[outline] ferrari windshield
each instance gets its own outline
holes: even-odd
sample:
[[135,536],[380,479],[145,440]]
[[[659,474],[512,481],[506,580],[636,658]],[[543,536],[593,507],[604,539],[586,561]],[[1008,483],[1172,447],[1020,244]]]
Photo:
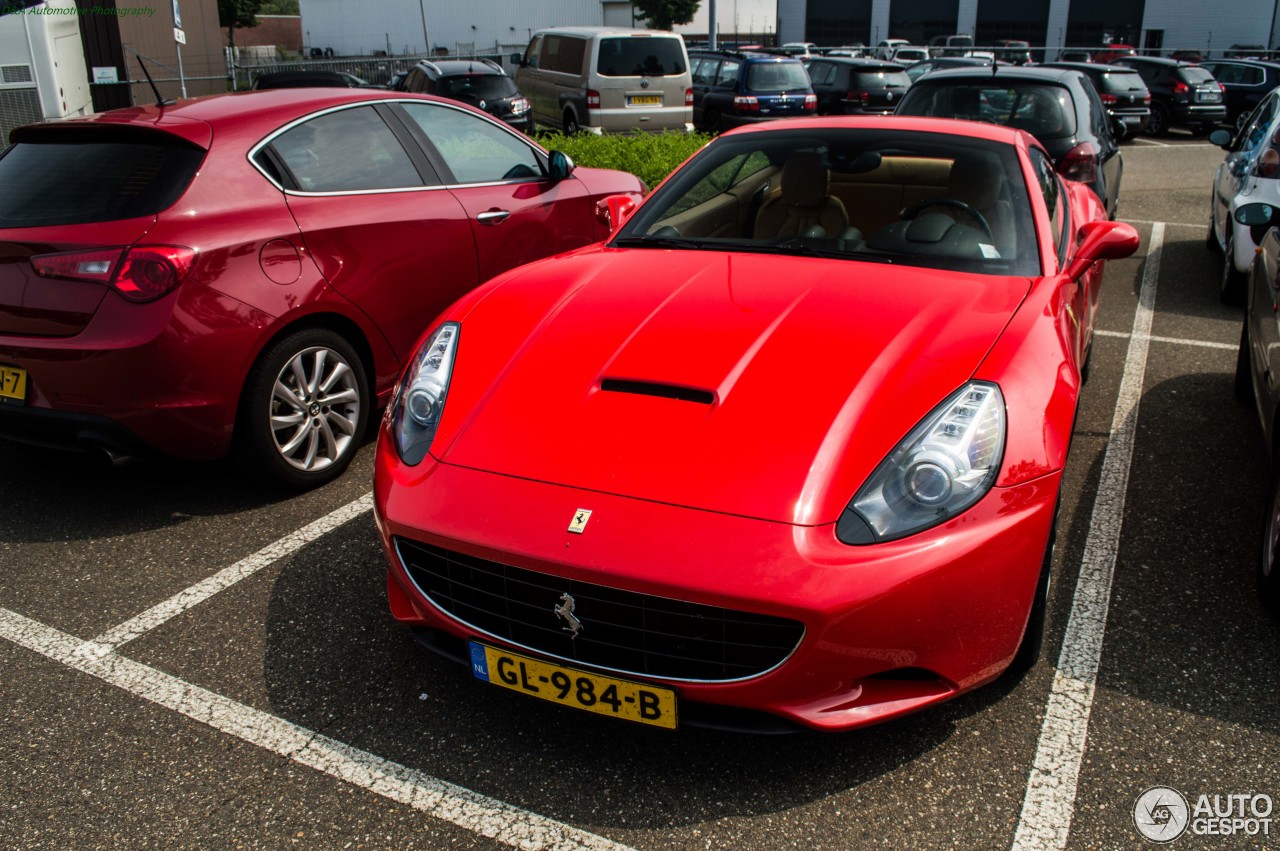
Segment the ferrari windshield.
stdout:
[[882,129],[822,129],[768,131],[725,137],[713,142],[662,186],[620,231],[611,244],[617,246],[796,254],[924,266],[987,274],[1028,276],[1040,273],[1039,258],[1030,201],[1015,149],[1010,144],[947,134]]

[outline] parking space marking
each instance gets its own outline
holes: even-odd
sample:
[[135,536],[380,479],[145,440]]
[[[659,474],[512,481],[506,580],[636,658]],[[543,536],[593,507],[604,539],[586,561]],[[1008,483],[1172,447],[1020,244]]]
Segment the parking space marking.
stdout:
[[527,811],[363,751],[303,727],[245,705],[112,652],[84,651],[89,643],[6,609],[0,609],[0,638],[263,749],[482,836],[522,849],[592,849],[596,851],[626,851],[627,846]]
[[1134,225],[1151,225],[1160,224],[1165,227],[1184,227],[1201,229],[1205,229],[1208,224],[1204,222],[1196,223],[1158,222],[1150,220],[1122,219],[1127,223]]
[[193,607],[303,547],[372,508],[372,493],[369,492],[314,522],[280,539],[249,556],[100,635],[86,644],[84,652],[94,652],[104,655],[143,635]]
[[1122,378],[1071,609],[1012,848],[1019,851],[1065,849],[1071,825],[1103,643],[1120,538],[1140,400],[1144,381],[1165,226],[1157,222],[1152,228],[1140,292]]
[[[1237,351],[1239,347],[1238,344],[1207,341],[1182,338],[1175,338],[1160,336],[1148,336],[1146,340],[1153,342],[1200,347]],[[1133,334],[1129,332],[1123,332],[1095,330],[1095,336],[1118,338],[1132,338]]]

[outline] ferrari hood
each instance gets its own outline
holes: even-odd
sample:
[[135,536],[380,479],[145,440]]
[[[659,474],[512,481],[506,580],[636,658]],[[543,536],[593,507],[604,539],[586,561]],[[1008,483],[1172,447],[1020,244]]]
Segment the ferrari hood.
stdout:
[[577,488],[780,522],[814,524],[834,521],[864,479],[918,421],[971,376],[1029,290],[1029,280],[853,261],[715,252],[599,248],[529,266],[492,290],[463,318],[453,383],[434,454],[445,463]]

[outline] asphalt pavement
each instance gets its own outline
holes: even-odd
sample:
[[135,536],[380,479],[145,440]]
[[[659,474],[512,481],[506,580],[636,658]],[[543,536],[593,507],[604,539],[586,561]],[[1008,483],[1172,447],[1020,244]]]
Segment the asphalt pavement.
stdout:
[[475,682],[467,670],[423,652],[387,612],[384,563],[369,508],[372,444],[337,483],[299,497],[260,491],[220,464],[142,463],[121,471],[96,468],[77,457],[0,443],[0,848],[486,848],[1135,848],[1147,845],[1134,819],[1163,819],[1173,799],[1155,786],[1182,795],[1190,825],[1175,847],[1218,849],[1280,845],[1262,808],[1280,794],[1280,622],[1261,611],[1252,591],[1268,465],[1255,415],[1232,398],[1232,378],[1242,315],[1217,301],[1218,257],[1204,246],[1210,185],[1222,151],[1192,136],[1127,143],[1119,212],[1144,238],[1137,256],[1107,266],[1096,342],[1065,479],[1045,653],[1020,683],[1001,682],[903,720],[846,734],[755,737],[693,729],[668,734],[543,704]]

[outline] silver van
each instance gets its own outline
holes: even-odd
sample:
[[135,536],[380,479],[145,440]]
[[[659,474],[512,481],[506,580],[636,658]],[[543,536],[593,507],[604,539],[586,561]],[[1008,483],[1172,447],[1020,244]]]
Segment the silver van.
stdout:
[[692,131],[692,84],[689,62],[683,38],[670,32],[602,27],[558,27],[535,31],[524,54],[511,57],[519,65],[514,76],[518,87],[531,103],[532,120],[537,126],[556,129],[568,135],[582,131],[595,133],[640,131]]

